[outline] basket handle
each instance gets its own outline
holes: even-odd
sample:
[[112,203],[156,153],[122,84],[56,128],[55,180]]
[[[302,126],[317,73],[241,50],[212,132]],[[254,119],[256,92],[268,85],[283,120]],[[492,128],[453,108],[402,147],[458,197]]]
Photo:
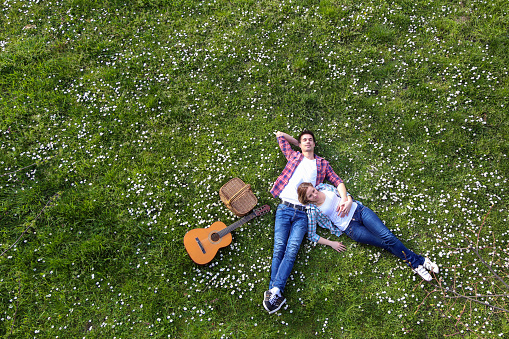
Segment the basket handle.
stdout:
[[251,185],[247,184],[244,186],[237,192],[228,200],[226,201],[226,205],[229,206],[231,206],[231,203],[236,199],[245,191],[250,189],[251,187]]

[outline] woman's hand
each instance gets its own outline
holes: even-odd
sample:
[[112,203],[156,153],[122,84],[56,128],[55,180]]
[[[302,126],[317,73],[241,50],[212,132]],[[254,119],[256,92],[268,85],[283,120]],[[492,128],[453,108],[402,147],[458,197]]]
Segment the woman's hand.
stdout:
[[341,252],[346,250],[346,246],[345,246],[340,242],[333,241],[332,243],[331,241],[330,247],[339,252]]
[[347,199],[339,204],[337,210],[339,216],[342,217],[347,216],[350,211],[353,201],[352,199],[347,197]]
[[345,251],[346,249],[346,248],[341,242],[333,241],[320,237],[317,242],[320,244],[327,245],[339,252]]

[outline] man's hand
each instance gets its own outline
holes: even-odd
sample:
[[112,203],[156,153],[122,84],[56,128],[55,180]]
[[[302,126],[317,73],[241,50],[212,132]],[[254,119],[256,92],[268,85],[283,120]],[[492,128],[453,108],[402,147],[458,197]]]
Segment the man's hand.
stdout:
[[345,251],[346,250],[346,246],[345,246],[340,242],[339,242],[333,241],[335,242],[331,242],[330,247],[339,252]]
[[337,211],[339,216],[342,217],[347,216],[350,211],[353,201],[347,197],[347,199],[341,202],[338,206]]
[[298,140],[297,140],[288,134],[283,132],[277,131],[276,134],[277,139],[278,137],[283,136],[289,143],[298,147],[299,145],[299,144]]

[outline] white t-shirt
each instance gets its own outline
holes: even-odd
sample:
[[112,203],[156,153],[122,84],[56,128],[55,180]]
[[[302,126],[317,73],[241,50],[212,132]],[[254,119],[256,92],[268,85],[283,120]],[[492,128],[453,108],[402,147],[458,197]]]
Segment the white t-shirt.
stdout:
[[288,183],[283,190],[279,195],[280,199],[297,205],[302,205],[298,200],[297,187],[303,182],[309,182],[314,185],[316,184],[317,172],[316,159],[311,160],[304,157],[293,173]]
[[348,226],[352,218],[357,207],[357,203],[353,202],[350,210],[348,215],[341,218],[336,210],[341,200],[341,198],[336,195],[335,192],[329,191],[322,191],[326,197],[324,203],[318,207],[332,222],[335,225],[342,231],[344,232]]

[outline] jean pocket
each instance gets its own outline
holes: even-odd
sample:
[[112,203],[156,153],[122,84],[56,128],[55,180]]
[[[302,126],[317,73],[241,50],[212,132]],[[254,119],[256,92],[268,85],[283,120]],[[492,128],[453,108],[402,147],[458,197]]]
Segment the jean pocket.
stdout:
[[345,230],[345,234],[350,238],[352,238],[353,232],[351,228],[349,226],[349,228]]

